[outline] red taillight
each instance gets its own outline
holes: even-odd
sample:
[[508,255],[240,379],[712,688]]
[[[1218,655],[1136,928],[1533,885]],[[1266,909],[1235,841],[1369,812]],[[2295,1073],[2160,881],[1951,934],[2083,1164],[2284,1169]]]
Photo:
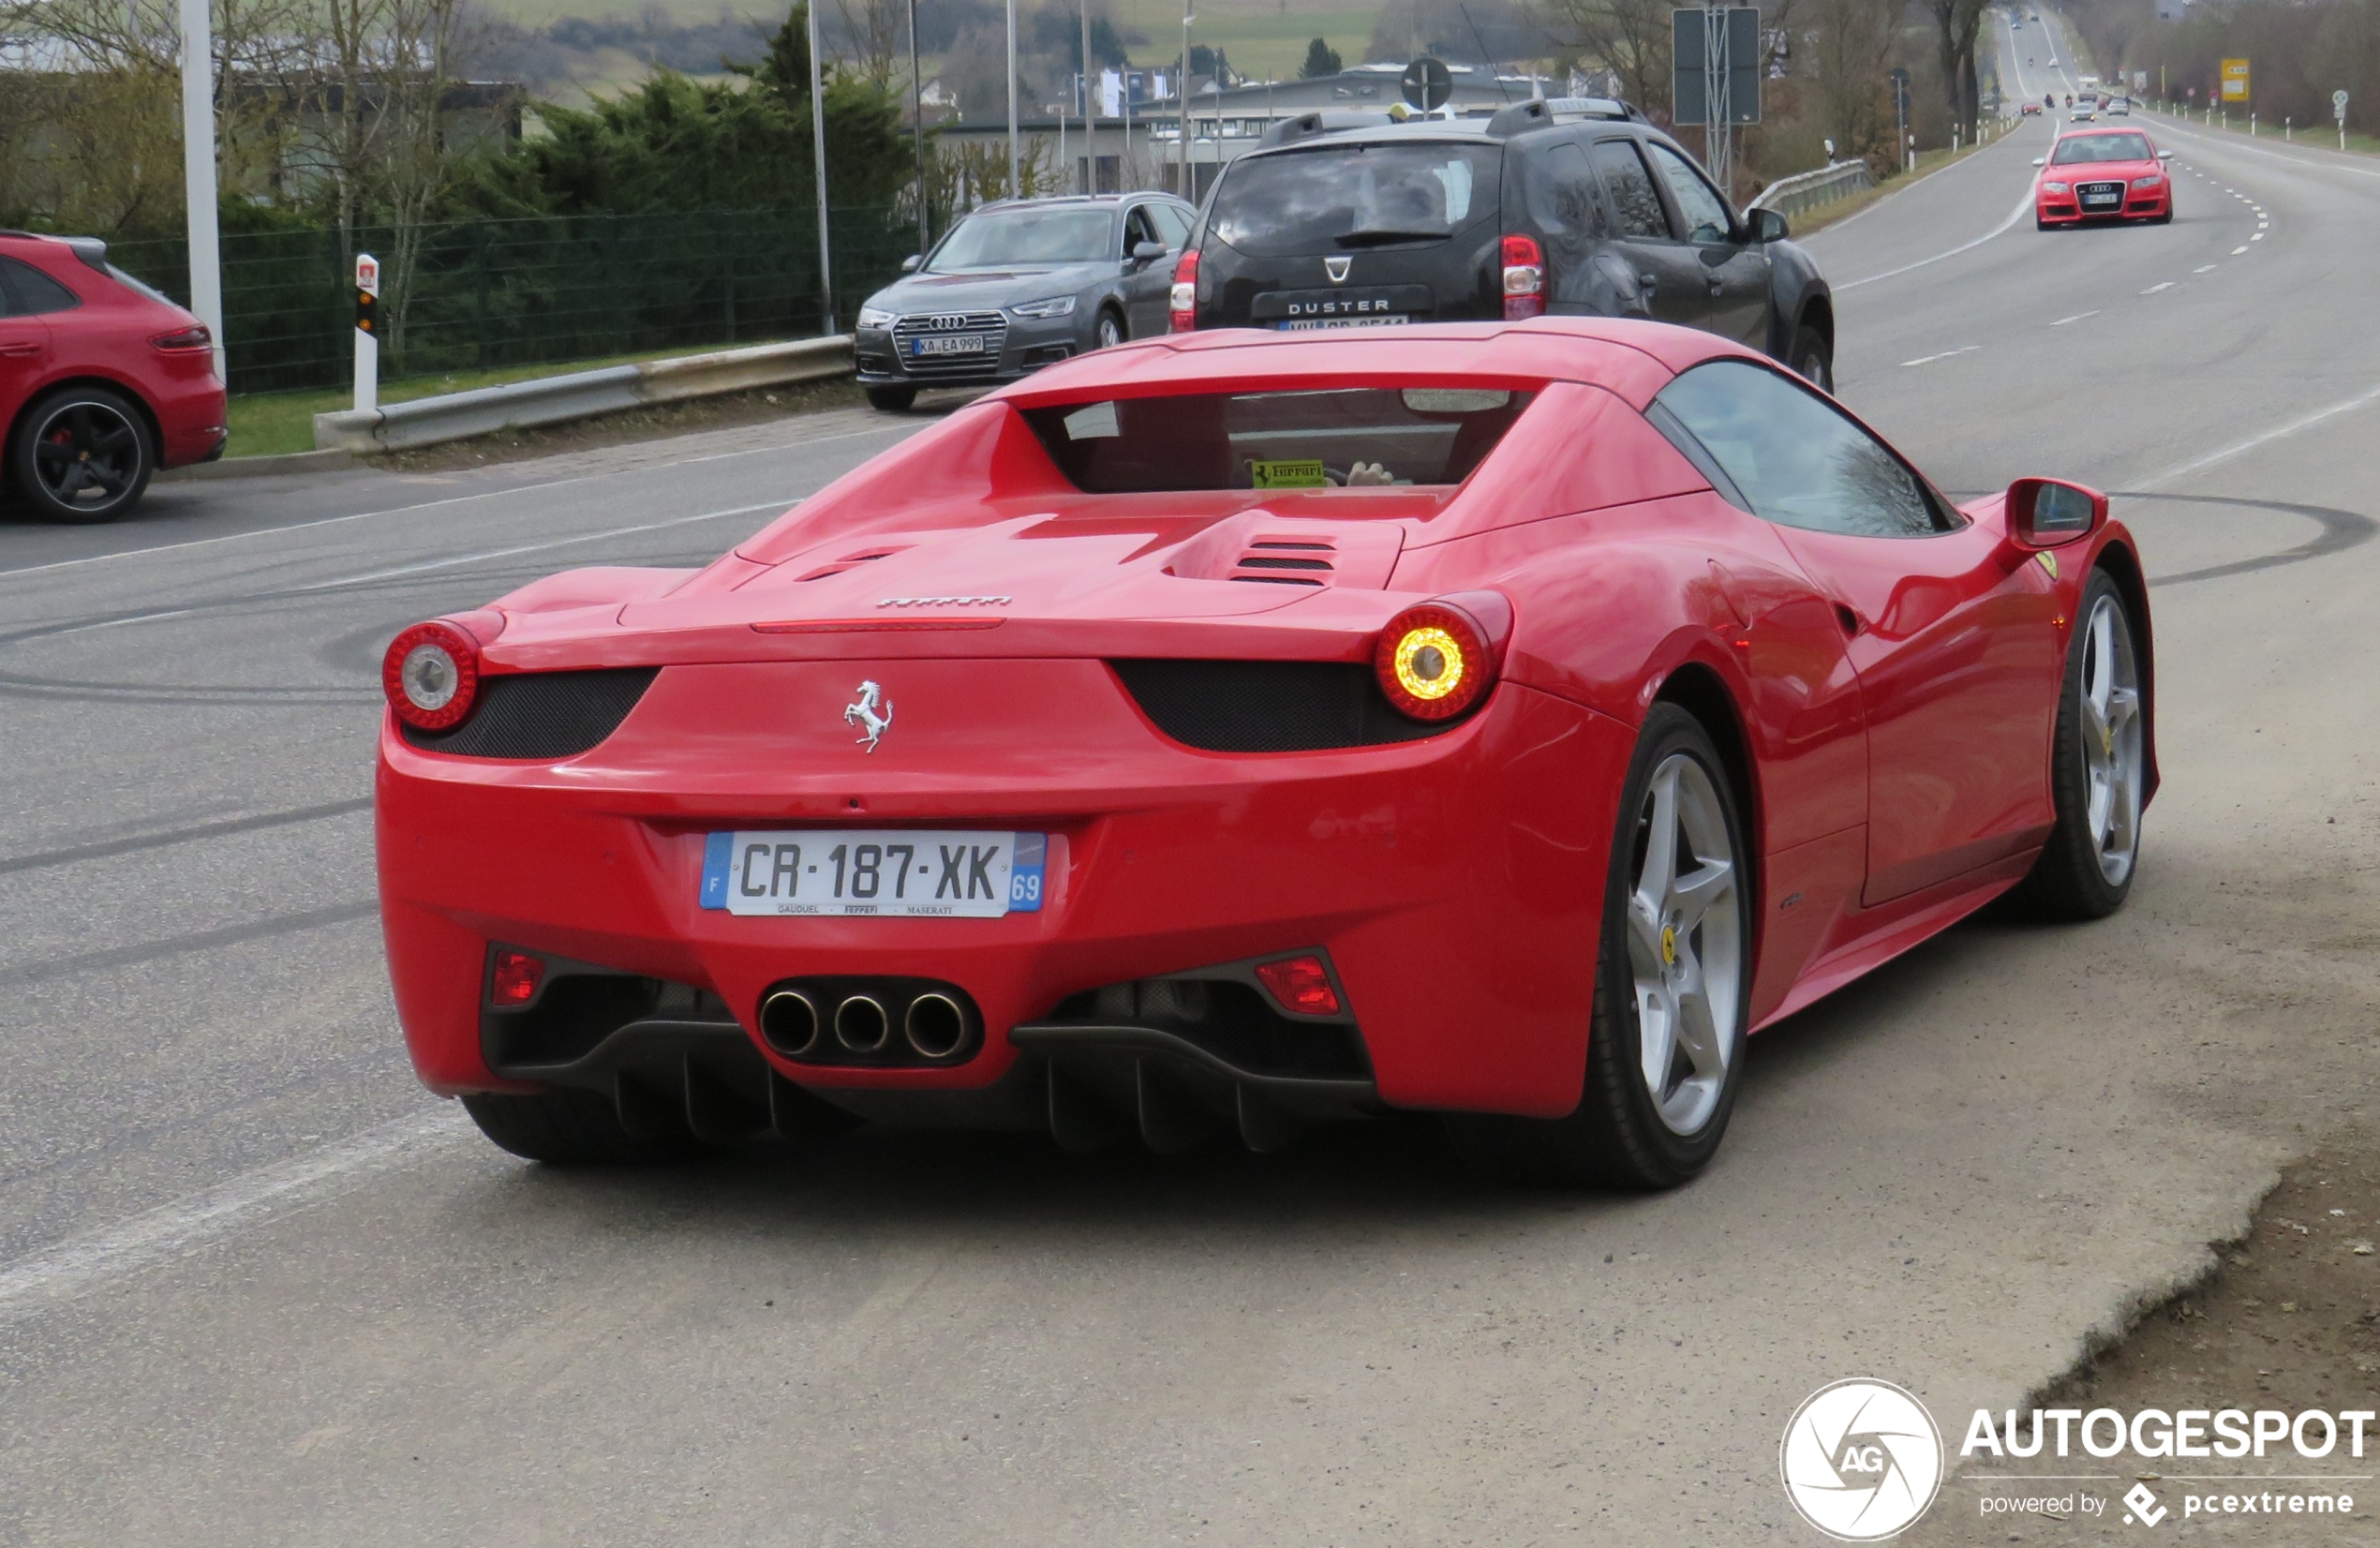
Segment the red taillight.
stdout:
[[1288,1011],[1307,1015],[1336,1015],[1343,1006],[1322,960],[1316,956],[1303,956],[1257,965],[1255,973],[1276,1000]]
[[1544,309],[1544,272],[1542,253],[1537,240],[1524,233],[1506,234],[1501,242],[1503,316],[1510,320],[1540,316]]
[[383,689],[398,720],[422,730],[440,730],[458,724],[470,713],[480,676],[478,644],[461,627],[437,620],[417,624],[400,633],[389,647],[383,661]]
[[1197,324],[1197,284],[1199,258],[1197,248],[1189,248],[1183,253],[1175,269],[1170,293],[1170,331],[1177,333],[1195,331]]
[[541,983],[545,964],[537,957],[512,950],[499,950],[496,955],[492,977],[490,997],[493,1004],[501,1006],[526,1005],[534,997]]
[[[1398,615],[1380,634],[1375,655],[1376,673],[1384,693],[1398,711],[1422,722],[1447,721],[1463,713],[1480,702],[1493,685],[1499,668],[1498,648],[1503,631],[1491,632],[1470,609],[1445,599],[1414,606]],[[1479,601],[1500,610],[1509,625],[1509,606],[1499,595],[1479,594]]]
[[186,328],[152,336],[149,341],[153,347],[161,350],[204,350],[211,348],[212,342],[210,331],[202,325],[195,325]]

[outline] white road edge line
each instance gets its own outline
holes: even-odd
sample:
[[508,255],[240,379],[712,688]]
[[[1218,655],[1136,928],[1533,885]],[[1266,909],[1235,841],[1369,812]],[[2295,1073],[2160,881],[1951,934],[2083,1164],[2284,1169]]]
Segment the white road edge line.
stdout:
[[2016,205],[2001,224],[1984,235],[1946,251],[1883,273],[1833,286],[1836,292],[1903,275],[1969,251],[2004,233],[2034,209],[2035,196],[2033,190],[2029,187]]
[[[448,498],[412,505],[292,523],[140,549],[125,550],[13,569],[0,569],[0,585],[18,577],[117,559],[132,558],[247,539],[275,536],[353,521],[407,514],[483,499],[522,495],[600,479],[617,478],[621,473],[607,473],[581,475]],[[906,424],[896,424],[788,443],[779,443],[632,469],[629,473],[661,470],[696,461],[712,461],[768,453],[805,450],[810,447],[910,428]]]
[[663,529],[762,511],[790,509],[798,499],[781,498],[745,506],[587,533],[538,543],[427,561],[338,578],[294,588],[300,594],[325,590],[581,543]]
[[307,1154],[237,1176],[216,1186],[110,1227],[63,1241],[50,1248],[0,1269],[0,1326],[36,1314],[45,1306],[72,1298],[101,1281],[194,1251],[208,1241],[352,1187],[374,1174],[460,1142],[472,1128],[457,1106],[442,1103],[433,1109],[376,1126]]
[[1971,345],[1907,361],[1900,363],[1904,367],[1920,365],[1949,358],[1980,349],[1981,345]]
[[2368,391],[2239,442],[2138,481],[2143,488],[2176,481],[2209,469],[2277,440],[2290,437],[2339,416],[2380,401],[2380,385]]

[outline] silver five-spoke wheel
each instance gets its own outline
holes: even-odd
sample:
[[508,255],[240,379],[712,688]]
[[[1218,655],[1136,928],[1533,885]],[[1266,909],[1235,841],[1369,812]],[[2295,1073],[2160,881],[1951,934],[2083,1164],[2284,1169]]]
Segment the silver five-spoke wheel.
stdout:
[[1721,1096],[1729,1069],[1736,1057],[1744,962],[1736,858],[1730,828],[1710,776],[1693,757],[1677,752],[1657,767],[1641,810],[1633,886],[1627,902],[1627,944],[1639,1035],[1639,1071],[1655,1112],[1669,1130],[1682,1136],[1696,1134],[1707,1124]]
[[2120,886],[2128,878],[2135,858],[2143,795],[2144,756],[2138,675],[2128,618],[2117,597],[2104,593],[2094,600],[2081,640],[2081,747],[2087,793],[2086,822],[2101,874],[2110,886]]

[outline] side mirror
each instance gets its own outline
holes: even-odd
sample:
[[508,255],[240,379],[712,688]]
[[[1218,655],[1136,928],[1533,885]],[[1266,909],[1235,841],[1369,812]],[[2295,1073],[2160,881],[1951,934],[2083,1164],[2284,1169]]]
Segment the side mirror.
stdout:
[[2046,157],[2037,157],[2032,160],[2031,165],[2037,168],[2046,167]]
[[1131,259],[1137,263],[1147,263],[1165,257],[1170,249],[1163,243],[1145,240],[1135,245],[1131,252]]
[[899,266],[902,274],[911,274],[915,272],[922,266],[923,255],[913,254],[903,259]]
[[1786,217],[1778,212],[1765,208],[1757,208],[1749,212],[1753,241],[1763,244],[1785,240],[1788,236],[1790,230]]
[[2023,546],[2037,549],[2057,547],[2088,537],[2104,524],[2108,514],[2108,497],[2086,486],[2055,479],[2025,478],[2013,482],[2006,495],[2007,524],[2012,539]]
[[2171,160],[2175,153],[2170,150],[2164,150],[2157,153],[2157,157],[2161,162]]

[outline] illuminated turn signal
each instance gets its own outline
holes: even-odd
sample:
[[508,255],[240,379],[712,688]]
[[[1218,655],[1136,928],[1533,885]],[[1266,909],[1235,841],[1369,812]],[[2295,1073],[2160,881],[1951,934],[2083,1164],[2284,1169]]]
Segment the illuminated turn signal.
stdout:
[[1478,704],[1493,682],[1495,668],[1485,633],[1468,612],[1444,603],[1428,603],[1406,610],[1382,632],[1376,652],[1376,673],[1391,706],[1413,719],[1428,722],[1450,720]]

